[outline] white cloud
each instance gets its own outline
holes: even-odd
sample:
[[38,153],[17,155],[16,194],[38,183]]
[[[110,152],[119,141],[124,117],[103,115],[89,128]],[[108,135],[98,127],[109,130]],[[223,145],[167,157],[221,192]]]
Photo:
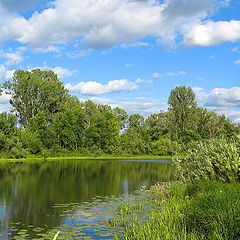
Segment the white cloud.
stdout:
[[48,70],[52,70],[56,75],[57,73],[58,78],[61,79],[62,79],[66,77],[72,76],[77,70],[74,70],[72,71],[68,69],[60,67],[56,67],[54,68],[47,66],[45,62],[44,61],[43,66],[40,67],[28,68],[28,71],[30,71],[34,69],[39,69],[43,71]]
[[11,95],[5,93],[5,92],[2,92],[1,96],[0,94],[0,104],[5,104],[9,103],[10,98],[11,100]]
[[165,103],[163,103],[158,100],[150,98],[143,98],[139,97],[135,99],[137,100],[127,101],[122,101],[117,104],[120,107],[124,109],[130,114],[134,114],[136,113],[146,116],[152,113],[156,113],[160,111],[161,110],[167,110],[167,104]]
[[72,92],[77,92],[84,95],[98,95],[107,93],[116,92],[127,90],[135,90],[139,87],[138,86],[136,83],[128,81],[127,79],[120,79],[122,80],[117,80],[109,81],[106,85],[99,83],[95,81],[83,82],[83,81],[78,83],[77,85],[73,86],[69,83],[66,84],[65,87]]
[[195,87],[197,88],[193,88],[194,92],[195,92],[198,103],[203,106],[208,108],[210,110],[215,110],[220,114],[224,114],[232,120],[232,121],[239,122],[240,112],[240,111],[236,111],[236,109],[240,109],[240,88],[238,87],[234,87],[230,89],[221,88],[217,88],[213,89],[210,93],[206,93],[203,88]]
[[8,80],[12,78],[13,76],[13,72],[14,74],[15,70],[8,70],[4,65],[0,65],[0,79],[2,78],[4,80]]
[[115,100],[107,98],[97,97],[91,97],[90,100],[92,100],[94,103],[99,104],[106,104],[110,105],[112,103],[117,102]]
[[84,41],[89,47],[98,48],[108,48],[118,44],[122,44],[127,47],[139,47],[148,46],[149,44],[145,42],[138,42],[139,40],[149,36],[159,39],[164,43],[174,44],[179,35],[184,35],[191,41],[193,27],[202,23],[202,22],[216,6],[214,4],[223,5],[223,2],[219,3],[213,0],[203,0],[199,1],[185,0],[165,0],[167,1],[149,0],[140,1],[138,0],[90,0],[86,1],[80,0],[56,0],[52,2],[52,6],[40,12],[35,12],[31,17],[27,19],[0,6],[0,41],[11,40],[15,40],[28,45],[37,49],[64,43],[75,41]]
[[170,76],[179,76],[184,75],[187,73],[183,71],[180,71],[175,73],[173,72],[169,72],[162,74],[155,72],[152,74],[153,79],[154,78],[158,78],[166,76],[172,77]]
[[145,81],[140,78],[139,78],[134,82],[138,84],[140,83],[144,83]]
[[16,65],[20,64],[23,60],[23,59],[20,52],[7,52],[9,53],[4,53],[4,56],[6,59],[7,60],[6,63],[7,66]]
[[234,47],[232,50],[232,52],[237,52],[238,51],[238,47]]
[[34,50],[34,52],[39,53],[50,53],[48,52],[60,53],[60,48],[58,46],[50,45],[46,47],[36,47],[32,50]]
[[15,71],[16,70],[7,70],[5,75],[5,79],[8,80],[12,78]]
[[240,39],[240,21],[234,20],[229,21],[231,22],[223,21],[214,22],[212,21],[208,21],[202,24],[200,24],[193,26],[189,31],[188,30],[184,36],[184,45],[189,47],[204,46],[211,46],[218,45],[224,42],[229,41],[234,42]]
[[234,87],[230,89],[218,88],[213,89],[207,96],[205,104],[205,106],[209,106],[226,107],[231,107],[240,108],[240,88],[238,87]]
[[72,76],[75,71],[71,71],[67,69],[59,67],[56,67],[51,69],[56,75],[57,73],[58,78],[61,79],[65,78],[66,77]]

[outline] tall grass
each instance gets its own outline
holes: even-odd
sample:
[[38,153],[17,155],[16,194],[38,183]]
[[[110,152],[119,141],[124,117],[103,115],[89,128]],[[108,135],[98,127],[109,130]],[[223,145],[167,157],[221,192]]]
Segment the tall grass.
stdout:
[[128,216],[134,214],[130,211],[121,217],[122,221],[125,219],[133,219],[126,224],[125,229],[126,231],[122,239],[150,239],[172,240],[183,239],[193,240],[200,239],[209,239],[218,240],[227,239],[234,240],[240,238],[240,183],[226,183],[210,181],[208,182],[198,182],[186,184],[174,184],[168,187],[159,185],[150,189],[149,195],[145,197],[145,206],[151,206],[151,211],[144,210],[146,219],[145,221],[139,220],[137,216],[130,218]]

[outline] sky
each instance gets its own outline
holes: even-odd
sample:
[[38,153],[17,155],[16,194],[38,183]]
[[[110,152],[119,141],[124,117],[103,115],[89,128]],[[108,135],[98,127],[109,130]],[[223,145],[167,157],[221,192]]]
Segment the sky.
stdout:
[[[138,113],[146,117],[151,114],[168,109],[167,103],[171,89],[183,85],[190,86],[194,91],[199,105],[220,114],[224,114],[235,123],[240,123],[240,0],[118,0],[0,0],[0,83],[10,80],[15,70],[20,69],[29,70],[35,68],[39,68],[43,70],[53,70],[71,93],[82,101],[90,99],[96,103],[106,104],[123,108],[130,114]],[[0,112],[10,109],[9,96],[4,93],[0,97]]]

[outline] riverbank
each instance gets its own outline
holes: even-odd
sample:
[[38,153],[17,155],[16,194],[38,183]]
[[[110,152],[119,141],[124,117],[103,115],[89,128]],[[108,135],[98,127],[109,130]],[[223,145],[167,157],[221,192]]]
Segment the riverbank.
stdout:
[[40,161],[48,161],[67,160],[122,160],[126,159],[131,160],[129,159],[136,160],[134,159],[145,160],[158,159],[167,160],[171,160],[173,156],[169,155],[164,156],[148,155],[109,155],[93,156],[78,154],[73,153],[75,154],[64,154],[62,155],[58,154],[51,156],[45,157],[47,156],[37,155],[27,155],[26,157],[18,159],[10,158],[9,158],[5,155],[0,156],[0,163],[3,162],[19,162]]
[[201,182],[197,182],[184,185],[176,183],[164,186],[159,184],[155,185],[142,197],[140,197],[138,202],[130,205],[123,205],[118,211],[117,215],[113,218],[108,220],[111,226],[121,226],[126,229],[122,239],[133,239],[140,240],[161,239],[165,240],[186,239],[192,240],[203,239],[214,239],[212,240],[228,239],[232,240],[239,239],[240,233],[240,182],[229,183],[215,182],[211,181]]

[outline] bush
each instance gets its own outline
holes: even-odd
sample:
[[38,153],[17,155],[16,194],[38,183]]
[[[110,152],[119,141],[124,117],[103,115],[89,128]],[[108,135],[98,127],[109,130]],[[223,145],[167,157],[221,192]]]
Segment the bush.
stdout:
[[178,171],[178,177],[182,180],[187,181],[191,181],[199,179],[210,180],[214,180],[227,181],[231,182],[239,179],[240,150],[239,147],[239,138],[232,139],[228,140],[223,138],[219,139],[214,139],[200,142],[194,145],[190,151],[189,149],[190,155],[182,160],[177,154],[173,159],[173,162],[176,167]]

